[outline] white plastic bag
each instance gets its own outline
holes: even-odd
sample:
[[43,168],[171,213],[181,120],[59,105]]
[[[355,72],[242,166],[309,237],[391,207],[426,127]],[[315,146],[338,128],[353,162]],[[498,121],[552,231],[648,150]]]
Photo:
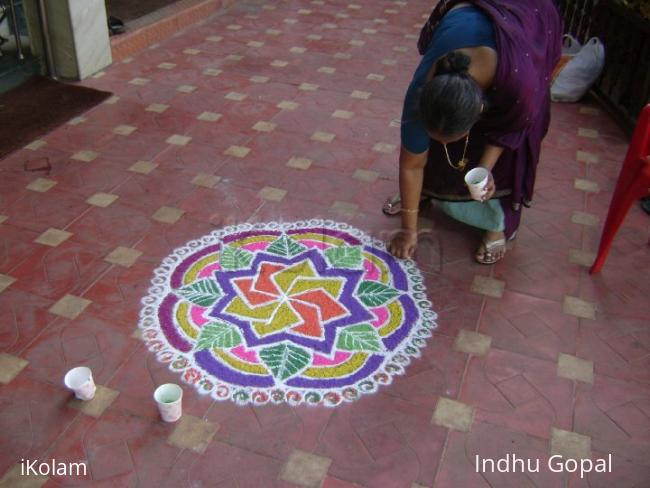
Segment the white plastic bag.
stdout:
[[562,69],[553,83],[551,87],[551,97],[554,102],[574,102],[583,97],[590,87],[599,77],[604,67],[605,59],[605,53],[603,44],[599,39],[594,37],[589,40],[573,57]]

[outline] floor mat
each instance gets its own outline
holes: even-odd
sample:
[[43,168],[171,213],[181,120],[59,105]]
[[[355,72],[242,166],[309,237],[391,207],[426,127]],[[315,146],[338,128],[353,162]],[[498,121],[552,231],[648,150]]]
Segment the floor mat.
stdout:
[[18,87],[0,96],[0,159],[15,150],[24,146],[70,119],[86,111],[111,96],[110,93],[80,86],[58,82],[42,77],[34,77]]

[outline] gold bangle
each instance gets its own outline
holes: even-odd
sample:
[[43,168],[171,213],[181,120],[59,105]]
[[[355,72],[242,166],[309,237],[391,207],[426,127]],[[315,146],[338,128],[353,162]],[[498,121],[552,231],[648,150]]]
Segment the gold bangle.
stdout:
[[406,213],[418,213],[419,211],[419,209],[409,209],[403,208],[402,207],[401,212]]

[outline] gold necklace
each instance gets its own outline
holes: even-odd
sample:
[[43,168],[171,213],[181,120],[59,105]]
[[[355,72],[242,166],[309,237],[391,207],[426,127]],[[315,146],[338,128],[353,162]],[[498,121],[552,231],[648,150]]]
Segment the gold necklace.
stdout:
[[468,162],[466,158],[466,153],[468,145],[469,139],[469,133],[466,137],[465,142],[462,158],[458,162],[455,166],[451,161],[446,144],[443,144],[448,164],[454,169],[460,171],[464,170]]

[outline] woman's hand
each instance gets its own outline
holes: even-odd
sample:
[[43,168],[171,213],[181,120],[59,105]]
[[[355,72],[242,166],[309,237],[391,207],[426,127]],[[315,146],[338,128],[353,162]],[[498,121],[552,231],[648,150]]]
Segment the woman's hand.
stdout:
[[481,201],[484,202],[488,200],[494,196],[496,188],[492,172],[488,170],[488,180],[484,189],[485,192],[481,198]]
[[399,259],[406,259],[412,257],[417,247],[417,231],[412,230],[402,229],[392,238],[388,246],[389,252]]

